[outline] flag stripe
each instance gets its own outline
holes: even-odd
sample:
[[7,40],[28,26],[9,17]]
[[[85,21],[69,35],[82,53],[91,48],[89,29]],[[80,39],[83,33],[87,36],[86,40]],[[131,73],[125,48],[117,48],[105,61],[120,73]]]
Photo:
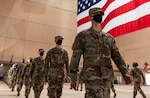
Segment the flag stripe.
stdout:
[[[137,20],[141,17],[146,16],[144,15],[149,15],[150,13],[150,5],[149,7],[150,3],[150,2],[146,2],[148,3],[145,3],[133,10],[118,16],[119,17],[116,17],[110,20],[107,24],[103,29],[106,33],[107,32],[114,28],[119,26],[120,25],[127,24],[125,23],[131,22]],[[147,8],[146,10],[144,9]],[[137,12],[138,10],[138,14]]]
[[114,0],[107,0],[106,4],[102,7],[102,9],[105,13],[105,11],[112,2],[114,2]]
[[[150,27],[150,15],[147,15],[143,17],[137,20],[140,20],[138,21],[136,20],[131,22],[125,23],[127,24],[120,25],[114,28],[109,31],[110,34],[115,37],[121,35],[125,34],[129,32],[131,32],[142,29],[143,28]],[[139,25],[140,24],[142,25]]]
[[83,18],[77,22],[77,26],[79,26],[89,21],[90,21],[90,20],[89,16],[87,16]]
[[77,29],[78,34],[80,32],[86,28],[90,28],[91,26],[91,22],[89,21],[83,25],[80,25]]
[[[103,18],[104,18],[105,21],[105,19],[111,12],[124,5],[127,4],[133,0],[123,0],[121,3],[120,0],[115,0],[115,1],[111,3],[107,9],[105,10],[105,14]],[[123,8],[122,10],[124,10]]]
[[143,69],[145,70],[149,64],[146,62],[144,64],[144,68]]
[[[150,0],[139,0],[137,3],[136,0],[134,0],[130,2],[122,6],[121,6],[118,8],[112,11],[111,10],[111,14],[110,12],[109,14],[105,19],[102,24],[102,28],[105,27],[106,24],[112,19],[124,13],[131,11],[136,8],[142,4],[143,4],[149,1]],[[136,2],[136,3],[135,4],[135,2]],[[114,15],[114,13],[115,13],[115,14]]]

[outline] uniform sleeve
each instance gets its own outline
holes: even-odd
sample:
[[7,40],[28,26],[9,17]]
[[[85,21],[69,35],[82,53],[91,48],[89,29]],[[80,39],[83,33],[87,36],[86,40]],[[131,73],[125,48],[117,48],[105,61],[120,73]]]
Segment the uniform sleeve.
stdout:
[[8,77],[12,76],[12,67],[11,67],[8,72]]
[[34,59],[31,65],[30,76],[31,80],[35,69],[35,59]]
[[50,56],[51,52],[52,51],[48,51],[45,58],[45,63],[44,72],[45,80],[47,80],[48,72],[50,62],[51,58],[51,54]]
[[24,67],[23,67],[22,71],[21,76],[24,77],[27,65]]
[[117,67],[123,76],[126,76],[124,75],[129,74],[128,70],[124,61],[121,55],[117,46],[116,47],[116,43],[114,39],[115,38],[112,38],[112,42],[111,53],[112,54],[111,57],[116,65],[117,65]]
[[133,69],[132,69],[130,73],[131,76],[133,77],[134,76]]
[[72,80],[75,81],[77,80],[77,75],[79,63],[81,56],[83,53],[83,38],[80,33],[76,36],[76,37],[72,47],[73,52],[70,63],[70,75]]
[[69,64],[68,66],[69,62],[69,59],[67,51],[65,51],[64,56],[64,61],[66,69],[67,75],[69,75]]
[[141,75],[144,82],[145,82],[145,78],[143,72],[140,70]]

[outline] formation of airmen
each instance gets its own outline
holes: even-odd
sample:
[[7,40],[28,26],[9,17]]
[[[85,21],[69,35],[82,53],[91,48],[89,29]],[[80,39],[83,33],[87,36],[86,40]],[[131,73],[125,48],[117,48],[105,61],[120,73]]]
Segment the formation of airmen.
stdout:
[[[68,64],[69,60],[67,51],[61,48],[61,46],[63,38],[60,36],[56,36],[55,38],[56,46],[48,51],[45,60],[43,57],[44,53],[44,49],[39,49],[38,52],[39,56],[36,58],[34,58],[30,57],[25,64],[25,59],[22,59],[21,63],[20,64],[14,63],[10,69],[9,68],[8,76],[9,80],[8,81],[9,86],[13,92],[15,87],[17,84],[17,96],[19,96],[23,83],[25,86],[25,98],[28,98],[30,93],[31,87],[33,87],[34,94],[34,98],[39,98],[44,86],[44,82],[48,82],[48,89],[47,87],[48,93],[46,94],[50,97],[48,98],[60,98],[62,94],[63,84],[64,78],[67,79],[69,79],[69,71]],[[138,65],[135,61],[133,64],[133,68],[130,73],[134,80],[134,90],[133,94],[134,98],[136,97],[137,91],[139,91],[143,97],[143,98],[147,98],[146,97],[144,93],[141,89],[140,87],[141,81],[140,76],[142,76],[143,80],[143,84],[145,83],[145,79],[143,73],[137,67]],[[80,91],[84,90],[83,89],[83,82],[81,78],[80,77],[83,66],[78,68],[80,69],[79,70],[77,74],[77,82],[76,87],[71,86],[70,89],[78,90],[80,84]],[[114,98],[117,96],[116,92],[112,81],[111,83],[111,87],[112,91],[114,94]],[[64,67],[67,73],[66,78],[65,76]],[[57,40],[61,40],[58,44]]]
[[[48,94],[49,98],[60,98],[62,94],[62,90],[63,86],[64,78],[69,79],[69,71],[68,67],[69,61],[68,52],[64,49],[61,47],[63,38],[62,36],[56,36],[55,39],[56,47],[55,47],[51,49],[47,52],[46,58],[42,57],[44,56],[44,49],[39,49],[38,52],[39,56],[33,59],[31,56],[27,61],[27,64],[23,58],[20,64],[15,63],[10,69],[8,73],[8,79],[9,77],[8,84],[12,91],[14,91],[15,85],[17,85],[17,96],[19,96],[22,88],[23,84],[25,85],[25,98],[28,98],[32,86],[34,93],[34,98],[40,98],[40,96],[44,86],[44,82],[49,84],[48,85],[47,91],[48,90],[47,96]],[[65,74],[64,69],[65,67],[66,72],[66,76]]]
[[[26,64],[24,58],[21,62],[21,64],[14,64],[10,69],[8,74],[9,80],[9,86],[13,92],[16,84],[17,86],[17,96],[19,96],[23,83],[25,86],[25,98],[28,98],[32,86],[34,93],[34,98],[40,98],[40,96],[44,86],[44,83],[48,83],[47,92],[47,96],[50,98],[60,98],[62,95],[64,79],[70,80],[70,89],[78,90],[79,84],[81,82],[81,92],[83,88],[82,82],[85,84],[85,98],[110,98],[110,88],[114,93],[114,97],[116,97],[116,93],[112,82],[114,78],[114,73],[113,68],[111,63],[111,59],[112,59],[121,73],[124,79],[126,84],[130,84],[132,81],[132,76],[134,81],[134,87],[133,98],[135,98],[138,90],[144,98],[147,98],[143,92],[140,87],[141,79],[138,77],[143,76],[143,81],[145,84],[145,78],[141,71],[137,68],[138,64],[136,62],[132,64],[134,68],[130,73],[126,66],[125,62],[121,55],[114,39],[112,36],[103,32],[100,27],[104,13],[101,8],[95,8],[89,9],[89,15],[92,25],[92,27],[77,34],[74,42],[72,47],[73,53],[70,62],[70,67],[69,62],[68,52],[62,48],[62,43],[64,38],[61,36],[56,36],[55,39],[56,46],[48,51],[45,58],[43,57],[44,53],[44,49],[39,49],[38,52],[39,56],[35,58],[30,58]],[[83,65],[82,70],[79,69],[79,65],[80,59],[83,54]],[[65,75],[64,69],[67,71]]]

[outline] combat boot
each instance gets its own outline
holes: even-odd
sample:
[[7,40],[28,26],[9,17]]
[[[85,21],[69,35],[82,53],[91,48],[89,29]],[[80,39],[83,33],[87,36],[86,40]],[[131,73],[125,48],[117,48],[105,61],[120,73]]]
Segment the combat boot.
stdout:
[[20,92],[18,90],[17,96],[20,96]]
[[14,88],[10,89],[13,91],[14,91]]
[[114,93],[114,98],[116,97],[116,93]]

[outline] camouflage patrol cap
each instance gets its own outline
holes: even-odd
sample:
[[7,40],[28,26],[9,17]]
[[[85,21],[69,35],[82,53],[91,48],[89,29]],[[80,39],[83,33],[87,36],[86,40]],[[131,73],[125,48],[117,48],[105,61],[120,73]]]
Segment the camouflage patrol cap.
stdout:
[[22,60],[21,58],[21,63],[24,63],[25,61],[24,57]]
[[103,15],[104,15],[104,13],[102,9],[98,7],[94,7],[96,8],[91,8],[89,11],[89,16],[93,16],[99,13]]
[[27,61],[30,62],[34,61],[33,60],[32,56],[31,58],[30,56]]
[[57,42],[58,40],[62,40],[65,39],[61,36],[56,36],[55,38],[55,42]]
[[29,60],[33,60],[33,58],[31,57],[29,57]]
[[138,66],[138,63],[137,62],[133,62],[133,67]]
[[44,52],[44,49],[40,48],[42,49],[39,49],[39,53]]

